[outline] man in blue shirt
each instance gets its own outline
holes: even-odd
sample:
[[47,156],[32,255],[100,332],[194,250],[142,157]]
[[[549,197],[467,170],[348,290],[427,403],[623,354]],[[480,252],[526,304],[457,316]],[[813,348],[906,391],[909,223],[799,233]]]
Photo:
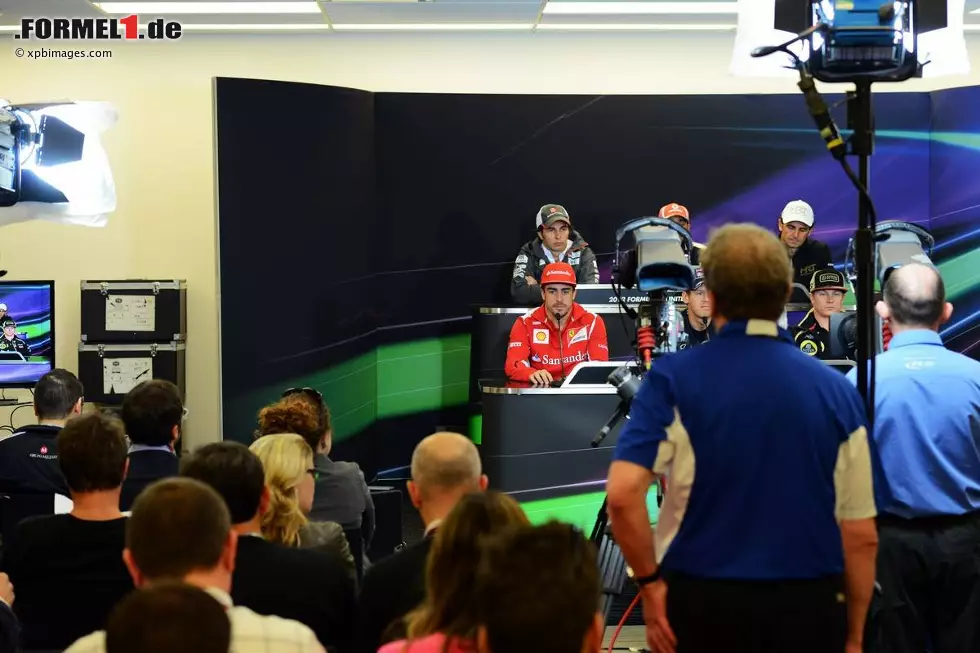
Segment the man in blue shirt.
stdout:
[[[875,419],[871,447],[881,547],[878,562],[878,580],[882,590],[880,605],[875,607],[875,628],[869,629],[869,639],[877,639],[874,651],[952,653],[980,651],[980,362],[944,348],[937,330],[952,314],[952,305],[946,302],[943,280],[935,268],[917,263],[902,266],[889,276],[883,288],[883,300],[876,307],[880,316],[887,321],[893,335],[887,351],[876,356]],[[847,376],[853,383],[857,376],[852,370]]]
[[[754,225],[728,225],[715,233],[701,257],[717,333],[708,343],[656,360],[632,403],[629,422],[620,434],[607,484],[609,514],[614,533],[643,595],[648,644],[653,651],[821,653],[861,651],[865,616],[874,586],[875,514],[864,410],[859,395],[840,373],[799,351],[788,332],[776,325],[790,294],[793,272],[783,247],[773,235]],[[668,473],[670,483],[654,536],[646,506],[646,493],[656,474]]]

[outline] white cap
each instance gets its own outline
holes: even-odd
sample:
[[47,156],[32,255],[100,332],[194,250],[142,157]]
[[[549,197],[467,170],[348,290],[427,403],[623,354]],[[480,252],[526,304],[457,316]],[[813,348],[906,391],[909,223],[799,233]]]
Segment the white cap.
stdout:
[[792,222],[800,222],[808,227],[812,227],[814,223],[814,213],[812,207],[804,201],[800,200],[795,200],[788,203],[783,209],[780,217],[784,224]]
[[5,311],[7,310],[7,305],[3,303],[0,303],[0,310]]

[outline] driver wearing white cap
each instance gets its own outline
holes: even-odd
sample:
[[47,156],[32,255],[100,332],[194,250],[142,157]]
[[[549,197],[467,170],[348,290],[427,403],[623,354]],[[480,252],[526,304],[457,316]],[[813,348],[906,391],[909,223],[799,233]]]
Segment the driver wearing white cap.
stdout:
[[808,288],[812,277],[817,270],[832,267],[832,259],[829,247],[825,243],[815,240],[810,237],[814,224],[814,211],[808,203],[802,200],[793,200],[787,204],[782,211],[778,223],[779,239],[787,249],[794,271],[794,289],[790,300],[795,303],[810,303],[804,289]]

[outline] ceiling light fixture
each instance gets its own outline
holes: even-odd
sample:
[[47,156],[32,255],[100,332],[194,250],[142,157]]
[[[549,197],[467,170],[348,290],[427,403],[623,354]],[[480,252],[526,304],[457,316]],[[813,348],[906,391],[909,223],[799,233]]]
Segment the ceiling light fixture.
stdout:
[[544,8],[544,14],[557,15],[635,15],[706,14],[722,14],[737,15],[737,2],[673,2],[669,1],[661,2],[556,2],[552,0]]
[[529,23],[411,23],[377,24],[333,23],[333,29],[337,31],[530,31],[534,26]]
[[117,15],[144,14],[164,15],[197,14],[319,14],[320,10],[317,2],[308,0],[303,2],[136,2],[94,2],[96,7],[107,13]]
[[732,31],[736,29],[736,25],[732,24],[643,24],[638,23],[610,24],[599,23],[595,24],[578,24],[544,23],[538,25],[537,30],[560,31]]
[[[241,23],[227,24],[181,23],[182,31],[250,31],[259,32],[282,31],[324,31],[330,29],[330,25],[323,23],[300,23],[278,24],[257,24]],[[140,29],[146,29],[145,25],[140,25]]]

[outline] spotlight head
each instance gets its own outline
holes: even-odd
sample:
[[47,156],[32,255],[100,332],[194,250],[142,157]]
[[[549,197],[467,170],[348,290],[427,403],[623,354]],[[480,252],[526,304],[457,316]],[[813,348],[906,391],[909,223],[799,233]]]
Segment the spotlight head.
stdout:
[[35,219],[91,226],[104,226],[108,214],[116,209],[115,188],[107,156],[100,143],[100,134],[116,122],[116,112],[109,104],[94,102],[68,102],[12,105],[0,99],[0,226]]

